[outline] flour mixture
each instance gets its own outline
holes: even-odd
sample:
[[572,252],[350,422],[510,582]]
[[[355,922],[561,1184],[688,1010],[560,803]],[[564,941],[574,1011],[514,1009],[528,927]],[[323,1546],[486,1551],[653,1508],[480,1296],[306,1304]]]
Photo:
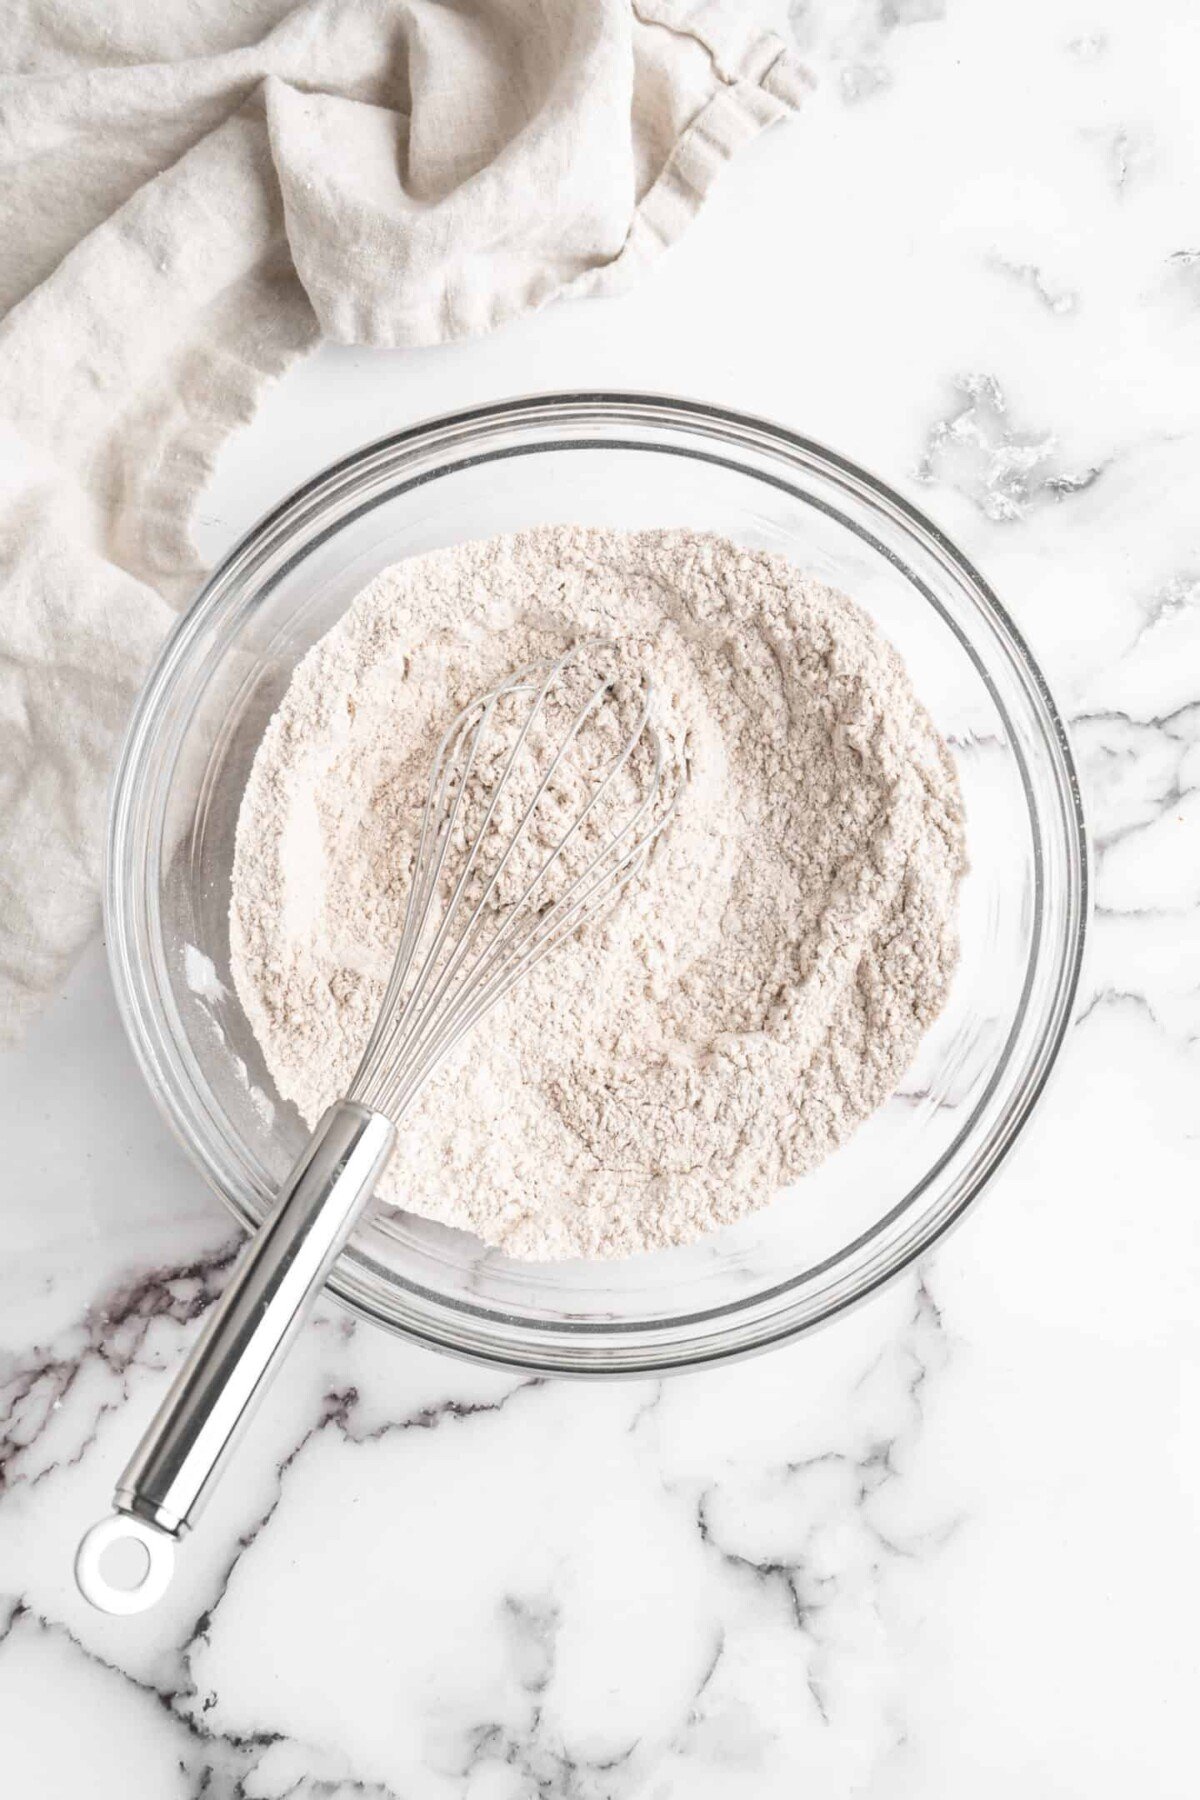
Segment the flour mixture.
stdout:
[[826,1157],[894,1088],[943,1002],[956,958],[955,902],[965,860],[961,811],[953,765],[894,652],[855,604],[777,557],[684,529],[641,533],[553,527],[434,553],[386,570],[300,665],[258,751],[239,816],[231,913],[233,978],[277,1086],[311,1124],[348,1086],[383,992],[397,941],[430,763],[439,734],[461,706],[519,665],[558,654],[580,632],[612,638],[656,683],[656,722],[681,801],[642,873],[611,915],[541,963],[440,1070],[404,1122],[379,1194],[384,1202],[466,1229],[517,1258],[613,1257],[685,1243],[745,1215]]

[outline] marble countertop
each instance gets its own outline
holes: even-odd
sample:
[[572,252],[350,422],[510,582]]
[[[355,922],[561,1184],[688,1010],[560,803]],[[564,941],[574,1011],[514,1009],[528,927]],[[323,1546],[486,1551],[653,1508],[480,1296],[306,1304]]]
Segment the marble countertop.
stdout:
[[474,1369],[390,1340],[327,1306],[307,1329],[160,1611],[126,1622],[92,1613],[73,1589],[70,1557],[224,1276],[236,1235],[157,1117],[122,1038],[99,947],[0,1075],[5,1251],[0,1275],[0,1788],[15,1800],[350,1800],[842,1800],[1011,1800],[1172,1800],[1193,1791],[1200,1384],[1197,1051],[1200,1028],[1200,114],[1185,99],[1200,66],[1200,18],[1190,0],[1020,0],[1003,8],[904,0],[812,0],[794,21],[822,85],[804,117],[754,146],[677,250],[626,300],[561,307],[484,342],[408,355],[324,349],[284,382],[224,457],[205,505],[205,550],[216,555],[276,496],[358,442],[432,413],[533,388],[643,385],[769,414],[878,471],[931,513],[978,564],[1018,618],[1074,727],[1094,845],[1097,907],[1079,1015],[1048,1098],[987,1199],[923,1268],[818,1336],[750,1363],[672,1381],[583,1387]]

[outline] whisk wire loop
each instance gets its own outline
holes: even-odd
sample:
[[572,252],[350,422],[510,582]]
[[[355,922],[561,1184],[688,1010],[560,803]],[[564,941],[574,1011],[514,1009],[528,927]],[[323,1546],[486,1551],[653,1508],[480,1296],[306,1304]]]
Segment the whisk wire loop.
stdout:
[[[447,728],[436,749],[409,889],[401,937],[381,1007],[351,1088],[352,1096],[364,1090],[383,1061],[400,1022],[399,1007],[410,968],[441,877],[466,786],[475,765],[479,742],[501,699],[507,694],[527,691],[529,677],[540,672],[548,683],[554,673],[531,664],[515,672],[496,688],[476,698]],[[449,927],[457,897],[470,874],[470,865],[462,871],[458,890],[444,920],[444,930]],[[494,809],[502,782],[497,783],[488,817]],[[524,733],[509,758],[510,766],[524,738]],[[453,783],[454,797],[447,813],[447,798]],[[464,757],[462,748],[469,735],[470,741]],[[432,967],[428,957],[422,975]]]
[[[560,918],[566,903],[594,868],[610,854],[641,819],[644,807],[589,862],[554,905],[529,918],[531,900],[610,787],[631,753],[649,716],[648,700],[636,726],[589,800],[557,842],[515,902],[511,904],[471,972],[469,984],[458,997],[459,1002],[488,981],[499,961],[501,974],[513,963],[528,937],[538,926],[547,931]],[[483,929],[489,903],[501,877],[556,772],[586,722],[612,685],[607,679],[594,688],[586,706],[576,716],[569,731],[543,775],[473,911],[431,994],[427,994],[415,1020],[407,1007],[397,1026],[397,1037],[406,1036],[406,1062],[424,1050],[433,1015]],[[518,922],[525,926],[525,933],[512,942]]]
[[[565,730],[536,770],[531,792],[489,866],[483,859],[499,806],[553,692],[559,700],[566,671],[588,651],[612,647],[583,639],[549,663],[526,665],[470,704],[449,726],[438,744],[422,815],[399,944],[380,1010],[348,1096],[398,1121],[440,1062],[508,991],[553,949],[603,912],[635,878],[671,811],[659,808],[663,766],[662,747],[651,723],[653,686],[643,679],[640,705],[617,750],[600,769],[586,772],[587,792],[561,832],[557,828],[514,900],[502,899],[502,881],[520,845],[527,845],[535,817],[589,724],[616,689],[612,670],[589,676],[584,697],[571,709]],[[651,751],[639,794],[624,819],[599,828],[600,843],[585,850],[581,868],[567,871],[562,891],[549,896],[545,883],[619,782],[641,742]],[[528,696],[528,707],[465,846],[460,835],[466,798],[484,743],[504,702]]]
[[[497,863],[431,993],[424,993],[426,976],[435,967],[473,870],[501,793],[511,773],[518,754],[541,707],[552,677],[564,665],[561,660],[543,685],[494,793],[446,912],[446,916],[422,968],[418,982],[396,1024],[395,1037],[407,1039],[415,1050],[430,1014],[439,1005],[472,946],[477,930],[486,918],[486,910],[522,836],[553,777],[589,715],[611,685],[607,680],[594,690],[586,708],[577,717],[546,771]],[[509,911],[487,951],[489,956],[511,927],[527,896],[543,878],[562,848],[562,844],[541,868],[519,901]],[[454,831],[451,820],[443,837],[447,842]],[[462,793],[467,773],[457,792]],[[419,1000],[420,1010],[412,1016]]]

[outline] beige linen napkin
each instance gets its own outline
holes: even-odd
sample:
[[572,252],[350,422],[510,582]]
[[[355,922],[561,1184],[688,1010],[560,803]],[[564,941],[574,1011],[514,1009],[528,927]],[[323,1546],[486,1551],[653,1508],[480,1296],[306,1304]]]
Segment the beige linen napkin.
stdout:
[[198,9],[192,0],[132,0],[94,8],[28,0],[5,23],[0,59],[0,1036],[9,1038],[60,982],[96,923],[107,781],[129,709],[157,642],[202,575],[190,539],[190,511],[225,434],[251,416],[264,383],[319,337],[378,346],[432,344],[483,331],[558,296],[606,294],[625,284],[687,225],[717,174],[743,143],[797,106],[808,82],[801,65],[737,0],[255,0]]

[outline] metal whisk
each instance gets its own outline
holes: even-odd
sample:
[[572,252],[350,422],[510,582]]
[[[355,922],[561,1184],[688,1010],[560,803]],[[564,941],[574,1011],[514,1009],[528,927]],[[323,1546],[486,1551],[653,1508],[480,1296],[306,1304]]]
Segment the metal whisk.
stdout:
[[[584,640],[553,661],[520,669],[458,714],[437,746],[416,845],[399,943],[377,1019],[345,1098],[327,1109],[264,1223],[242,1252],[235,1273],[114,1491],[114,1513],[87,1531],[76,1555],[76,1578],[85,1597],[105,1611],[131,1614],[153,1605],[170,1584],[176,1544],[194,1522],[221,1468],[325,1281],[393,1150],[397,1125],[432,1074],[479,1020],[542,959],[605,910],[640,869],[675,803],[663,790],[663,753],[651,718],[652,684],[642,677],[632,690],[618,679],[609,646]],[[143,1546],[144,1573],[136,1586],[117,1586],[100,1566],[111,1545],[130,1538]]]

